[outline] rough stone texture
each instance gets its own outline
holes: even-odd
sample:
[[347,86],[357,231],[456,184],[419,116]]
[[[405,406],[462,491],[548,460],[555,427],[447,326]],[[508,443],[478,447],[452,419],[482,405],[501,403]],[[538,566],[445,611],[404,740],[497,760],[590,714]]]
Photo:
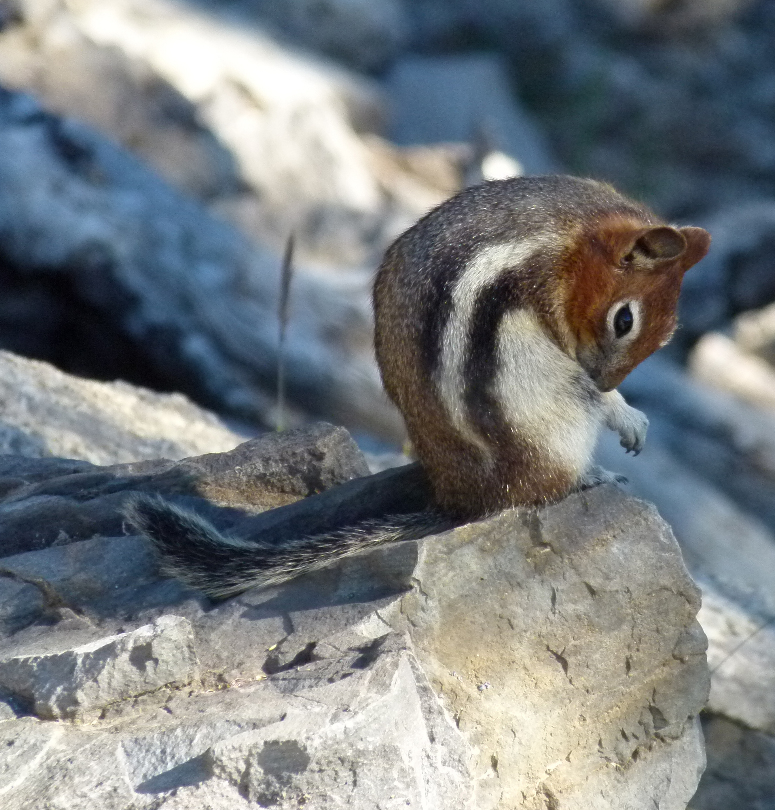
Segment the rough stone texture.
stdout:
[[[126,808],[247,808],[251,806],[377,809],[414,804],[433,810],[547,807],[611,810],[684,809],[705,761],[695,717],[707,695],[704,639],[694,617],[700,602],[669,531],[649,507],[610,487],[601,487],[539,512],[512,512],[424,540],[387,546],[270,590],[251,591],[215,606],[170,582],[156,580],[155,566],[139,538],[97,537],[3,559],[1,617],[14,636],[4,638],[0,680],[6,709],[0,727],[0,768],[12,776],[0,789],[4,808],[39,806]],[[428,498],[415,466],[353,481],[263,515],[242,517],[241,521],[295,521],[359,515]],[[71,493],[105,485],[98,476],[88,485],[81,462],[22,458],[7,468],[38,480],[27,484],[33,502],[45,487]],[[146,646],[148,629],[170,623],[181,632],[171,650]],[[72,677],[70,666],[97,661],[113,675],[108,685]],[[41,723],[24,714],[32,706],[40,717],[87,713],[91,725]],[[192,627],[199,678],[184,665],[193,661],[187,627]],[[226,453],[211,468],[232,476]],[[318,434],[346,447],[333,428]],[[142,648],[144,674],[130,665]],[[122,469],[154,468],[148,461]],[[130,474],[116,486],[133,486]],[[46,464],[59,475],[47,479]]]
[[0,428],[0,453],[30,456],[57,456],[105,465],[159,458],[179,459],[186,456],[232,449],[241,438],[224,426],[216,416],[199,408],[180,395],[161,395],[120,382],[107,384],[78,378],[63,373],[49,365],[0,351],[0,407],[3,413]]
[[36,715],[45,719],[56,719],[93,714],[111,703],[165,686],[185,686],[199,675],[191,625],[185,618],[166,616],[151,624],[127,633],[107,637],[69,650],[35,653],[0,660],[0,687],[29,703]]
[[[0,550],[4,556],[55,545],[62,547],[74,541],[101,535],[109,537],[123,533],[121,510],[127,499],[140,492],[162,495],[186,506],[196,506],[213,517],[225,529],[244,517],[318,493],[334,485],[368,475],[367,462],[346,430],[322,423],[303,429],[267,435],[245,442],[231,451],[190,458],[177,462],[162,460],[98,467],[83,463],[58,459],[26,459],[18,457],[0,457]],[[214,509],[212,503],[231,508],[231,511]]]
[[[674,529],[690,570],[703,589],[703,606],[698,617],[708,637],[712,684],[704,727],[713,730],[707,739],[708,765],[691,810],[715,810],[739,806],[771,810],[775,787],[770,761],[775,738],[775,710],[773,706],[775,659],[775,497],[775,471],[773,449],[775,426],[771,412],[752,403],[771,372],[758,366],[752,375],[750,363],[759,344],[749,335],[747,344],[716,336],[703,340],[692,365],[703,381],[690,378],[668,363],[650,360],[634,372],[623,387],[628,400],[648,413],[651,422],[646,450],[636,459],[625,457],[614,437],[606,437],[598,456],[604,466],[627,475],[633,492],[654,502]],[[767,333],[763,326],[755,329],[758,338]],[[724,350],[711,355],[714,346]]]
[[[434,685],[477,750],[478,807],[580,808],[611,807],[619,796],[623,807],[684,807],[695,790],[703,765],[702,747],[694,719],[706,700],[709,684],[704,655],[706,640],[695,617],[700,604],[699,592],[684,570],[674,537],[649,505],[636,503],[613,488],[600,488],[571,497],[550,510],[526,515],[507,514],[424,542],[415,576],[419,584],[400,603],[400,614]],[[487,605],[487,610],[472,610],[472,605]]]
[[[338,690],[317,686],[337,676],[331,666],[303,666],[300,676],[307,681],[305,693],[310,701],[320,700],[321,706],[289,712],[282,721],[259,730],[236,735],[213,746],[204,757],[206,766],[213,775],[238,787],[246,798],[260,805],[292,810],[307,805],[318,808],[344,807],[369,810],[388,802],[398,805],[456,809],[472,807],[467,747],[439,706],[411,653],[390,650],[398,638],[390,634],[375,639],[351,666],[363,670]],[[332,697],[341,709],[332,713]],[[280,678],[276,686],[283,690]]]

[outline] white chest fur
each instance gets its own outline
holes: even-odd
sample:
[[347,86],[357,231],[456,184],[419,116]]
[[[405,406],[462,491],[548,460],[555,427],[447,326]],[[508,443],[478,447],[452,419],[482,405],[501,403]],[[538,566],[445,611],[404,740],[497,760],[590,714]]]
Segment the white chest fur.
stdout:
[[515,310],[503,316],[498,335],[498,370],[494,382],[494,393],[500,403],[504,417],[512,429],[527,437],[552,459],[580,476],[589,466],[605,413],[590,380],[588,392],[583,386],[584,373],[580,366],[556,345],[534,314],[528,310]]

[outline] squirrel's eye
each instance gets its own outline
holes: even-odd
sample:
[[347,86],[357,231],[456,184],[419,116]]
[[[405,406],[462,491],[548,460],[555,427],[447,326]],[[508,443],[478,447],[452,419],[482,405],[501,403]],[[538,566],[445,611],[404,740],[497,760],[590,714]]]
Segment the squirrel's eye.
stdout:
[[615,337],[620,338],[628,334],[632,329],[634,322],[634,318],[629,305],[623,305],[615,314],[613,322]]

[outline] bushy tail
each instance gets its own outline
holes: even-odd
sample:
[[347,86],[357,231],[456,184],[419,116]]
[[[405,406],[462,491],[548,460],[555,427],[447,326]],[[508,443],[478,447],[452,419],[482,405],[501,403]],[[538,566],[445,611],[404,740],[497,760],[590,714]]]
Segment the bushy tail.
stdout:
[[259,539],[249,540],[221,533],[208,521],[194,513],[180,508],[158,497],[139,496],[126,505],[124,513],[129,522],[152,541],[160,558],[162,571],[215,598],[223,598],[235,595],[252,587],[278,584],[300,575],[323,568],[339,558],[356,554],[382,544],[415,539],[454,527],[455,520],[431,510],[388,516],[383,519],[372,519],[334,531],[305,536],[278,545]]

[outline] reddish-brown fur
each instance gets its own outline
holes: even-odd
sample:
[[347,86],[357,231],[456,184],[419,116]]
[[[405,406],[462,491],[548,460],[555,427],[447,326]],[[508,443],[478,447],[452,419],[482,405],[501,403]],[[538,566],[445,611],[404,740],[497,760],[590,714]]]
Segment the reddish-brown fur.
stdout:
[[[621,363],[606,370],[604,389],[609,390],[617,387],[628,374],[669,339],[676,327],[676,311],[682,278],[685,272],[705,255],[709,246],[709,236],[703,229],[690,227],[675,229],[659,224],[613,214],[607,218],[589,225],[581,232],[567,261],[560,266],[559,272],[566,277],[566,292],[565,319],[579,347],[598,345],[605,339],[605,315],[613,304],[620,300],[637,299],[643,303],[647,317],[637,341],[633,342]],[[672,231],[681,235],[684,241],[680,254],[674,258],[655,258],[640,263],[625,261],[637,240],[655,229]]]

